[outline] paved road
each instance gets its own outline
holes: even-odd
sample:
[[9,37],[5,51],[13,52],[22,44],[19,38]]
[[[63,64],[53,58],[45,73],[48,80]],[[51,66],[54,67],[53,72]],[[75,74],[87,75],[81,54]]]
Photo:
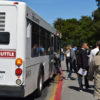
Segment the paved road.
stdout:
[[[64,77],[63,82],[62,90],[60,90],[61,88],[58,90],[59,91],[61,91],[61,97],[57,99],[58,100],[58,99],[61,100],[94,100],[93,95],[93,83],[90,83],[91,87],[88,91],[85,91],[85,88],[83,92],[79,92],[78,89],[78,81],[76,80],[67,80],[67,77],[68,73],[66,71],[66,66],[64,60],[62,63],[63,77]],[[45,84],[43,91],[42,96],[38,98],[35,98],[32,96],[36,94],[33,94],[27,98],[25,99],[15,98],[17,99],[13,98],[0,98],[0,100],[54,100],[56,99],[54,99],[57,92],[57,89],[59,82],[62,82],[58,80],[60,79],[59,78],[58,76],[57,76],[54,81],[47,81]],[[75,78],[77,78],[77,75],[74,73],[72,76]],[[58,79],[56,78],[58,77]]]
[[[65,79],[64,81],[63,79],[63,86],[61,100],[94,100],[93,95],[93,82],[90,82],[90,85],[91,87],[87,92],[84,88],[84,91],[80,92],[79,93],[78,82],[77,80],[69,80]],[[66,71],[66,67],[65,62],[62,62],[63,76],[67,78],[68,73]],[[77,78],[77,74],[76,76],[75,72],[72,76],[73,78]]]

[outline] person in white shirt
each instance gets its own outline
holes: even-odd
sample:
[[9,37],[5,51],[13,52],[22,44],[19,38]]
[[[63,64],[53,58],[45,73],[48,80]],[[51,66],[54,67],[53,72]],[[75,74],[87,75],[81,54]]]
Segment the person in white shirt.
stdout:
[[99,45],[97,40],[96,47],[96,48],[92,50],[91,51],[89,58],[89,66],[90,64],[91,63],[93,59],[99,51]]
[[67,71],[69,71],[70,58],[70,47],[69,49],[70,45],[67,46],[66,55],[66,63]]

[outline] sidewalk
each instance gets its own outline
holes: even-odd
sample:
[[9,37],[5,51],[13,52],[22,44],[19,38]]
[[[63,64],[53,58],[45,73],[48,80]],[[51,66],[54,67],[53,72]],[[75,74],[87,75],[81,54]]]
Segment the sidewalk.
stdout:
[[[64,61],[62,61],[62,65],[63,75],[65,78],[63,81],[62,93],[61,100],[95,100],[93,96],[93,89],[92,85],[93,87],[93,82],[90,82],[90,85],[91,87],[87,92],[84,88],[84,91],[80,92],[78,90],[78,80],[67,80],[67,77],[68,73],[66,71],[66,65]],[[77,78],[77,76],[75,73],[73,74],[72,75],[73,78]]]

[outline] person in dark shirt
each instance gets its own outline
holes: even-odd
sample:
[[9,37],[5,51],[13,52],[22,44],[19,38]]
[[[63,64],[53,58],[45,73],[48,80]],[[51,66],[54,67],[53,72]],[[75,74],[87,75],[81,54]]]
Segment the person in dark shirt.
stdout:
[[[87,71],[88,73],[89,67],[89,59],[86,51],[87,51],[88,46],[87,43],[83,43],[82,46],[83,47],[79,50],[77,60],[77,66],[79,71],[81,67],[83,71]],[[77,75],[80,77],[78,79],[79,85],[80,92],[83,88],[82,79],[83,76],[81,75]],[[88,74],[87,74],[84,78],[85,82],[85,86],[87,90],[89,87],[88,76],[87,78]]]

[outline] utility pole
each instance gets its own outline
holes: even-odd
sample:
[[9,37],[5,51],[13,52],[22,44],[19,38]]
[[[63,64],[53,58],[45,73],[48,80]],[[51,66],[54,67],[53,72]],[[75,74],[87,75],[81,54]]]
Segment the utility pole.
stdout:
[[99,3],[97,5],[99,9],[100,7],[100,0],[95,0]]

